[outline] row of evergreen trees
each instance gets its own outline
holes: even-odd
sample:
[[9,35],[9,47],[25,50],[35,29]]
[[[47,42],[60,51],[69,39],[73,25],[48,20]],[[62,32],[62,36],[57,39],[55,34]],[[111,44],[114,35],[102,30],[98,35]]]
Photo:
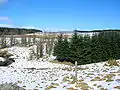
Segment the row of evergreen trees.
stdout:
[[112,58],[116,59],[120,59],[120,33],[119,31],[115,31],[111,30],[112,31],[106,31],[94,33],[92,36],[87,35],[83,35],[77,34],[77,32],[74,33],[71,39],[63,38],[62,33],[58,38],[56,43],[55,43],[53,55],[57,57],[57,60],[62,61],[69,61],[73,63],[76,61],[79,63],[77,64],[85,64],[94,63],[98,62],[105,61]]
[[12,35],[10,34],[15,35],[19,35],[32,33],[43,32],[41,30],[33,29],[20,28],[16,28],[4,27],[0,27],[0,35],[4,35],[2,34],[7,35]]

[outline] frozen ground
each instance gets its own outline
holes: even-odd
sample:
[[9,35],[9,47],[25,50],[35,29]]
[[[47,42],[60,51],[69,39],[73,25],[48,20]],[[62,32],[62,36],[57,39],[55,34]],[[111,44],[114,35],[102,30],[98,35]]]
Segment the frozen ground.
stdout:
[[[120,67],[116,66],[112,67],[105,65],[106,62],[91,64],[86,65],[78,66],[78,83],[76,84],[73,83],[74,77],[74,66],[72,66],[60,64],[51,63],[51,62],[43,60],[31,60],[27,61],[29,58],[30,48],[24,47],[19,47],[15,46],[8,49],[9,51],[10,52],[14,54],[15,62],[10,65],[11,66],[5,67],[0,67],[0,84],[8,83],[12,83],[24,88],[28,90],[72,90],[76,89],[81,90],[120,90]],[[118,62],[120,63],[119,59]]]

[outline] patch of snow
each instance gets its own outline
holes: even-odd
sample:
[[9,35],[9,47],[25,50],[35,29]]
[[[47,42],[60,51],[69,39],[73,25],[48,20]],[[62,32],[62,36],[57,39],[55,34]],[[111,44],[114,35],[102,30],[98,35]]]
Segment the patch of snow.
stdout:
[[[50,90],[65,90],[72,87],[76,88],[75,85],[76,84],[70,84],[71,80],[70,78],[73,76],[75,76],[74,70],[74,66],[71,66],[62,64],[50,63],[49,60],[51,60],[55,58],[56,57],[50,56],[48,61],[45,57],[43,61],[41,59],[39,60],[29,60],[30,49],[34,47],[35,50],[35,46],[31,47],[23,47],[13,46],[15,47],[8,48],[8,51],[13,54],[14,54],[15,62],[10,65],[11,66],[5,67],[0,67],[0,84],[9,83],[16,83],[18,86],[23,87],[28,90],[30,89],[31,90],[35,89],[44,90],[51,85],[53,84],[51,83],[56,83],[59,85],[53,85],[57,88],[53,88]],[[106,88],[109,90],[115,90],[114,86],[120,85],[120,83],[118,79],[120,78],[120,67],[117,66],[113,67],[105,66],[105,63],[107,62],[101,62],[99,63],[95,63],[91,64],[83,65],[78,66],[78,68],[82,68],[83,69],[78,69],[78,80],[84,79],[83,80],[83,82],[88,84],[88,86],[89,86],[95,90],[100,90],[100,88],[96,87],[100,85],[104,88]],[[110,74],[113,73],[117,76],[112,77],[113,81],[109,82],[104,81],[106,80],[98,81],[90,81],[96,77],[98,77],[103,78],[106,74]],[[64,82],[62,78],[69,77],[67,82]],[[95,85],[93,84],[97,84],[97,86],[93,86]],[[71,67],[71,70],[67,70],[70,69]]]
[[4,62],[6,60],[2,57],[0,57],[0,61]]

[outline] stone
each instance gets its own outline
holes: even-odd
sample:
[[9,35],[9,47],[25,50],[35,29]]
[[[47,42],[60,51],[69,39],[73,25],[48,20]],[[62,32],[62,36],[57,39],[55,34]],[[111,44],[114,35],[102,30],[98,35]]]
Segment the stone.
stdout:
[[25,89],[20,87],[16,85],[10,84],[1,84],[0,86],[0,90],[25,90]]

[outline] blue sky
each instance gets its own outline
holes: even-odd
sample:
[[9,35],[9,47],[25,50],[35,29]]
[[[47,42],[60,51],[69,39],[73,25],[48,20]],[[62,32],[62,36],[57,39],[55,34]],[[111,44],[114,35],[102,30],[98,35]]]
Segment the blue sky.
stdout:
[[29,27],[38,28],[42,29],[47,30],[51,29],[52,31],[55,30],[71,30],[77,28],[77,29],[86,30],[96,29],[113,28],[120,28],[120,23],[119,25],[120,19],[120,0],[0,0],[0,25],[6,26],[21,27]]

